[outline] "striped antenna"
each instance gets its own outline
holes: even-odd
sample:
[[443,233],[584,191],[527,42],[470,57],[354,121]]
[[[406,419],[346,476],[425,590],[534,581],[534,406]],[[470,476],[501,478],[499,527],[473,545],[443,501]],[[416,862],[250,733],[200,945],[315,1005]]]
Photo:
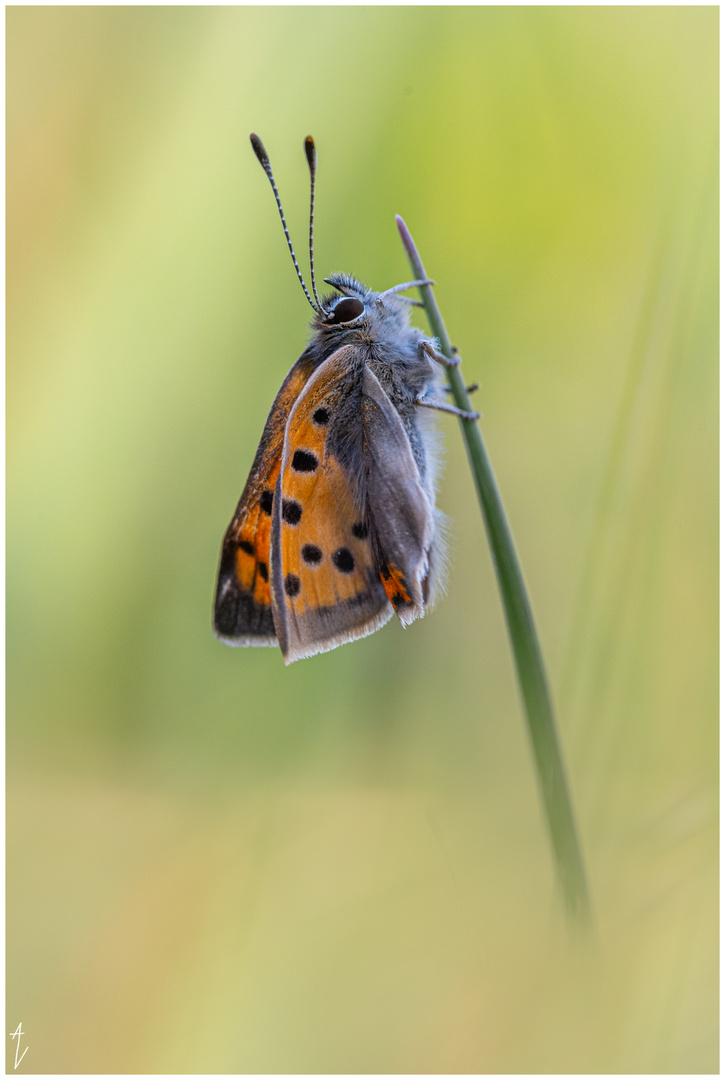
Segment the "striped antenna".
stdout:
[[309,293],[300,270],[290,237],[280,198],[273,175],[269,159],[261,140],[257,134],[251,133],[250,140],[252,147],[270,182],[275,198],[288,246],[298,278],[309,303],[316,312],[322,310],[315,303]]
[[309,236],[309,251],[312,291],[320,310],[324,310],[316,290],[313,237],[315,189],[317,161],[316,149],[312,136],[307,136],[304,142],[304,146],[310,174],[310,213]]

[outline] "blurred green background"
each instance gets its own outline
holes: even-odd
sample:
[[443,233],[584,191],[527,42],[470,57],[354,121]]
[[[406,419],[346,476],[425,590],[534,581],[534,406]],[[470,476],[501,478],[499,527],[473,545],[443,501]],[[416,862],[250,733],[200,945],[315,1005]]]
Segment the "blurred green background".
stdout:
[[[8,1032],[22,1022],[29,1048],[20,1072],[712,1072],[717,1070],[717,626],[718,8],[274,7],[12,7],[7,10],[8,794]],[[211,603],[220,541],[245,480],[271,399],[305,342],[310,311],[294,276],[270,191],[247,140],[253,129],[266,140],[301,261],[304,257],[308,190],[302,138],[312,132],[319,148],[317,275],[347,270],[379,290],[410,276],[392,219],[402,213],[418,243],[468,379],[482,382],[477,404],[532,596],[557,708],[596,910],[596,944],[572,950],[562,919],[494,576],[456,422],[443,417],[448,461],[439,502],[452,521],[449,594],[432,615],[406,631],[392,624],[370,638],[286,668],[276,650],[229,650],[210,635]]]

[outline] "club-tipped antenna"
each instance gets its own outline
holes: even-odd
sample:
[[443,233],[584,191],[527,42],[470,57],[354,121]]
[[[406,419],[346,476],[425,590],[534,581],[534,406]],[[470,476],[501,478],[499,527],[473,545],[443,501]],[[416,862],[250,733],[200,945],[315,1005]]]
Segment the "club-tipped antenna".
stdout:
[[315,299],[322,312],[323,306],[319,298],[316,288],[314,261],[314,248],[313,239],[314,217],[315,187],[316,180],[317,158],[315,145],[312,136],[306,136],[304,146],[310,174],[310,212],[309,235],[309,252],[312,290]]
[[251,133],[250,140],[252,147],[267,176],[272,188],[283,227],[288,246],[298,278],[309,303],[316,312],[321,310],[321,305],[318,307],[313,300],[307,288],[300,270],[290,237],[279,194],[273,175],[269,158],[262,142],[258,135]]

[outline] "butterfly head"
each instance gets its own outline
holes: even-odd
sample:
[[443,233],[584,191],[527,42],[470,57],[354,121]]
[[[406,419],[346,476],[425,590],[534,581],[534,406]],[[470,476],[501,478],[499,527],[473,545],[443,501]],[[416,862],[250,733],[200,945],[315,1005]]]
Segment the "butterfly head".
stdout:
[[378,335],[387,327],[391,331],[407,328],[409,324],[410,299],[396,295],[405,286],[398,286],[381,293],[373,290],[350,275],[339,273],[324,279],[338,292],[324,296],[312,324],[314,330],[328,336],[334,337],[349,331],[364,336],[368,331]]
[[323,297],[315,323],[315,327],[352,326],[364,323],[367,310],[372,302],[374,295],[369,288],[349,275],[341,273],[327,277],[324,281],[338,291]]

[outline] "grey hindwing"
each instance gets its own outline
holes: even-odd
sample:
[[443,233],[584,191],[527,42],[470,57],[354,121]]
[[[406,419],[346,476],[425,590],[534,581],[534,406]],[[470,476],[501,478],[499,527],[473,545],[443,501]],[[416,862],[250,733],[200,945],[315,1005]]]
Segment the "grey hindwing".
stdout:
[[363,452],[365,465],[368,512],[375,532],[381,576],[388,581],[392,575],[403,587],[392,597],[396,612],[404,625],[423,615],[427,599],[430,556],[435,538],[434,508],[422,482],[402,420],[374,373],[366,366],[363,375],[362,411],[363,425]]

